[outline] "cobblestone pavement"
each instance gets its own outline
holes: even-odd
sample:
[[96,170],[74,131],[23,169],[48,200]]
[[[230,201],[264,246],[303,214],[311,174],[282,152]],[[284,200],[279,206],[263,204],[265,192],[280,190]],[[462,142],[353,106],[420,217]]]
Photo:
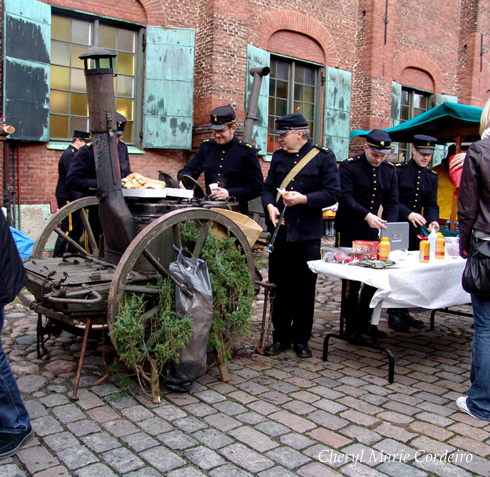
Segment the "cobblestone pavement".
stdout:
[[[429,331],[429,312],[416,309],[414,315],[427,323],[424,329],[402,334],[388,329],[385,314],[379,327],[389,333],[383,343],[393,351],[396,359],[395,382],[388,384],[386,356],[376,350],[356,347],[332,338],[327,362],[322,361],[323,338],[327,332],[338,329],[340,280],[319,277],[312,358],[300,360],[292,350],[272,358],[251,352],[255,344],[253,338],[243,341],[244,350],[229,365],[231,380],[222,384],[215,366],[197,382],[191,392],[180,394],[164,391],[162,402],[155,406],[140,392],[115,399],[119,386],[114,376],[97,386],[92,386],[105,372],[101,352],[104,346],[96,340],[90,340],[77,401],[70,400],[82,338],[64,332],[46,342],[47,353],[39,360],[36,351],[36,315],[19,304],[8,305],[2,340],[31,417],[36,438],[15,457],[0,461],[0,476],[28,475],[43,476],[204,476],[327,476],[336,475],[443,476],[490,475],[490,424],[456,411],[455,399],[468,390],[472,335],[471,318],[444,314],[436,315],[436,330]],[[263,295],[259,295],[253,324],[256,336],[260,320]],[[110,345],[105,345],[106,356],[110,354]]]

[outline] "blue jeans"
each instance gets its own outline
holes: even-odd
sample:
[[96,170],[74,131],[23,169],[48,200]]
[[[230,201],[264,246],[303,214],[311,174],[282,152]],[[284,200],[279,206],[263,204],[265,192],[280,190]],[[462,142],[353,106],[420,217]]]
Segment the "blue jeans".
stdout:
[[[15,378],[12,372],[0,342],[0,433],[15,434],[19,434],[24,432],[30,427],[30,419],[21,397]],[[0,309],[0,335],[3,328],[4,320],[4,310],[2,306]]]
[[472,343],[472,359],[470,375],[471,386],[468,394],[467,405],[472,414],[483,420],[489,420],[490,416],[490,297],[484,296],[471,295],[472,299],[473,311],[475,325],[474,336]]

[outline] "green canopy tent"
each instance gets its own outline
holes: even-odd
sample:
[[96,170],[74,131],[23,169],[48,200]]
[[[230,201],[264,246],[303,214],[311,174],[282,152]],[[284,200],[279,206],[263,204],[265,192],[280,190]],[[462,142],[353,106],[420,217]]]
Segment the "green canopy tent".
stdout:
[[[479,124],[482,111],[482,108],[475,107],[451,102],[445,102],[440,105],[429,110],[392,128],[382,129],[390,134],[392,141],[397,142],[406,142],[411,143],[414,134],[425,134],[438,138],[439,143],[444,143],[455,142],[460,148],[461,142],[473,142],[480,139],[479,132]],[[369,134],[370,130],[353,130],[350,134],[351,141],[357,136],[364,137]]]
[[[461,152],[461,142],[473,142],[480,139],[479,131],[480,119],[482,112],[482,108],[475,107],[451,102],[444,102],[444,103],[398,125],[391,128],[382,129],[390,134],[392,141],[399,142],[410,143],[415,134],[424,134],[432,136],[438,139],[439,144],[450,143],[456,143],[456,152]],[[454,230],[457,207],[457,196],[456,193],[453,197],[451,217],[451,230]],[[364,137],[368,135],[370,131],[366,130],[353,130],[350,134],[351,142],[356,136]]]

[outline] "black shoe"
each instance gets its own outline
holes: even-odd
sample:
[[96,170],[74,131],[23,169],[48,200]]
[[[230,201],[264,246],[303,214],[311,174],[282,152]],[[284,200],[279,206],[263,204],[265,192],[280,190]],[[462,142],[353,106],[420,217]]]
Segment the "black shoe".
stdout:
[[366,342],[365,338],[362,335],[360,331],[353,329],[354,330],[346,329],[343,334],[343,337],[348,340],[347,341],[352,343],[359,342]]
[[413,328],[420,329],[424,326],[424,322],[422,320],[418,320],[416,319],[411,315],[407,312],[406,314],[402,315],[402,317],[404,321],[408,326]]
[[287,345],[281,342],[275,342],[270,345],[267,346],[264,350],[264,354],[268,356],[272,356],[277,355],[281,353],[286,350],[290,349],[290,345]]
[[312,356],[312,353],[308,346],[305,344],[298,343],[293,346],[293,348],[299,358],[308,358]]
[[397,315],[389,315],[388,318],[388,322],[389,328],[399,332],[409,332],[410,327],[401,316]]
[[30,425],[27,430],[22,433],[18,434],[14,434],[0,433],[0,460],[14,455],[27,443],[34,437],[34,433]]
[[377,326],[375,325],[369,324],[366,328],[361,331],[361,333],[369,336],[376,339],[381,338],[386,338],[387,334],[383,331],[379,330]]

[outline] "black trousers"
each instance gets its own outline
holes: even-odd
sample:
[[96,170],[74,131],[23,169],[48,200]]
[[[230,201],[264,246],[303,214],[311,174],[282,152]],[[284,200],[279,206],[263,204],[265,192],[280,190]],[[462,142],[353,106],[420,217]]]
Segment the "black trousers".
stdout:
[[277,238],[274,246],[274,250],[269,257],[269,281],[277,286],[276,294],[273,303],[272,323],[274,328],[273,335],[274,342],[278,341],[287,344],[307,344],[311,336],[313,322],[316,286],[317,275],[309,269],[307,262],[311,260],[318,260],[320,256],[320,240],[289,242]]
[[[71,214],[61,221],[60,226],[61,230],[78,243],[83,233],[83,223],[78,210],[75,214]],[[75,252],[68,245],[66,241],[59,237],[58,237],[54,246],[53,257],[62,257],[68,248],[70,252]],[[61,198],[57,198],[57,204],[59,209],[70,203],[70,200]]]

